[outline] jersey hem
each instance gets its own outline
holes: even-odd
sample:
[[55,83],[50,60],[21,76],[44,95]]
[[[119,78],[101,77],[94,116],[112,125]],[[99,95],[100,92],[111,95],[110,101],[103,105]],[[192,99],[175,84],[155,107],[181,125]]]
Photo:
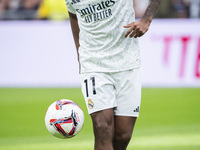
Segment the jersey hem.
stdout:
[[98,69],[94,70],[96,69],[90,70],[81,71],[80,75],[81,74],[95,72],[109,72],[110,73],[115,72],[119,72],[128,70],[140,68],[141,65],[137,65],[139,66],[133,66],[125,68],[119,69],[112,69],[114,70],[108,69]]

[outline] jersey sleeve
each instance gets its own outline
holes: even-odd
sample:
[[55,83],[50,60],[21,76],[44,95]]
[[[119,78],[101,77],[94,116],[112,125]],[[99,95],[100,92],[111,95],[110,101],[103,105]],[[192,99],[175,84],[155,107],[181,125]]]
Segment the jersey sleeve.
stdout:
[[74,14],[76,14],[76,13],[75,9],[74,9],[69,1],[70,0],[65,0],[66,2],[66,4],[68,11]]

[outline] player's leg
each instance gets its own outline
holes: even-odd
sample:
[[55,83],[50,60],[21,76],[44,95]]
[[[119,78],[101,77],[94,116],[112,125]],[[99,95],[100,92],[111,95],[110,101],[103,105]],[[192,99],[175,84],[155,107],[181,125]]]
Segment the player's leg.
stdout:
[[93,127],[95,139],[95,150],[113,150],[113,146],[112,141],[113,143],[114,129],[114,112],[113,108],[117,107],[116,101],[115,88],[113,84],[112,77],[108,74],[110,73],[86,73],[81,75],[82,81],[82,90],[88,110],[88,112],[91,116],[93,124]]
[[93,123],[93,127],[95,139],[95,150],[113,150],[113,145],[114,127],[114,116],[113,109],[107,109],[105,110],[99,111],[91,114],[92,121]]
[[114,150],[126,150],[127,147],[130,140],[132,136],[132,134],[136,120],[136,117],[117,116],[115,116],[114,121],[114,139],[113,144]]
[[114,146],[114,150],[126,150],[127,147],[130,140],[132,136],[133,129],[136,121],[136,119],[139,115],[140,104],[141,100],[141,87],[140,70],[138,69],[132,69],[134,70],[130,70],[113,74],[115,80],[117,85],[116,88],[116,98],[118,106],[114,109],[115,116],[114,121],[115,126],[114,135],[114,140],[113,144]]

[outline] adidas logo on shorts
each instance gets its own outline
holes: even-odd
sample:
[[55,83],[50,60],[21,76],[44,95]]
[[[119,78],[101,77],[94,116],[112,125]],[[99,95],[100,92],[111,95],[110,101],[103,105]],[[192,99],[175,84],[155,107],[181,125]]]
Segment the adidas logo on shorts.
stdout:
[[134,112],[139,112],[139,106],[134,110],[132,111]]

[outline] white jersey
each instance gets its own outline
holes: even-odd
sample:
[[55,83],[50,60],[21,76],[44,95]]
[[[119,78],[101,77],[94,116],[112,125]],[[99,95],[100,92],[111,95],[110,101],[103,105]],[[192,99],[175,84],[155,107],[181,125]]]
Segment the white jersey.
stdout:
[[126,37],[126,39],[124,36],[127,30],[123,26],[135,21],[135,15],[133,7],[133,0],[66,0],[66,4],[69,12],[77,15],[79,27],[80,28],[79,39],[80,46],[78,51],[79,53],[79,59],[81,66],[81,73],[92,72],[116,72],[140,67],[140,55],[139,48],[138,39]]

